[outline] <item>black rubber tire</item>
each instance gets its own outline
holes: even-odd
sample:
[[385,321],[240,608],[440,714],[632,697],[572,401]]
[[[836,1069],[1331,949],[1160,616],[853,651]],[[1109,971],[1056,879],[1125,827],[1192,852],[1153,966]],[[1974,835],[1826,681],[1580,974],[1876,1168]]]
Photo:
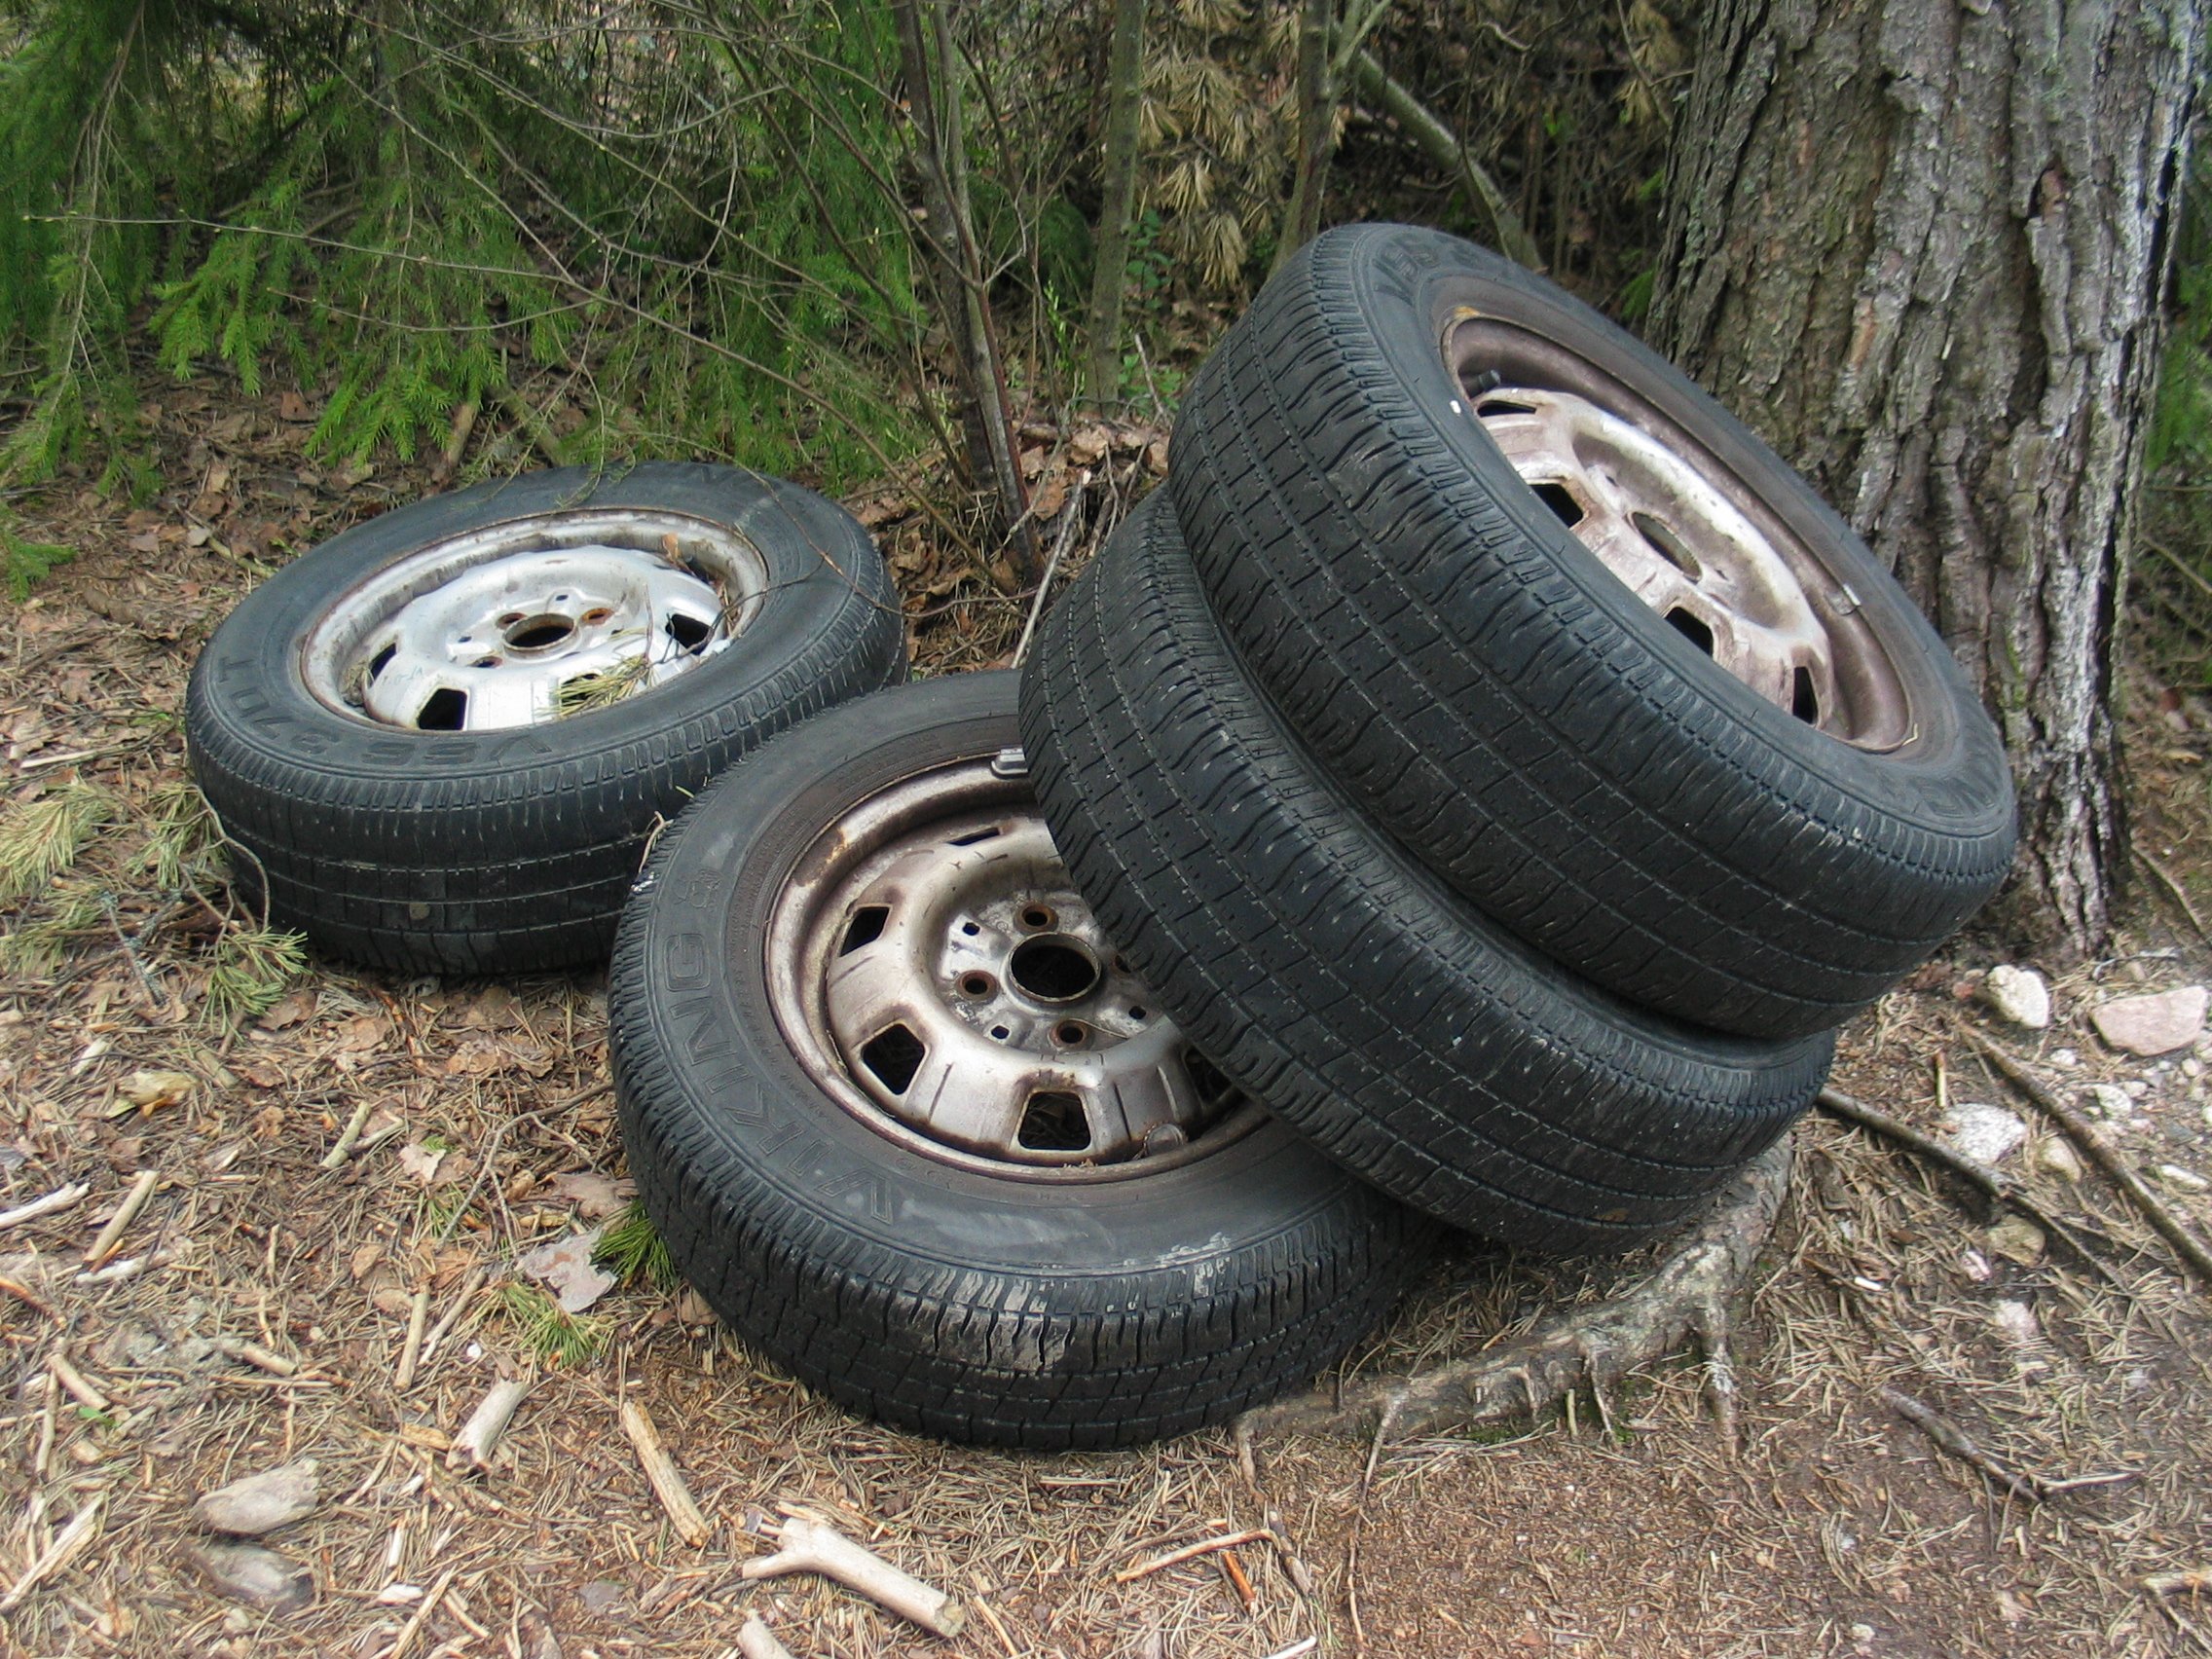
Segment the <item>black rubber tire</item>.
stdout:
[[[1779,1038],[1834,1025],[1883,992],[1965,922],[2005,877],[2013,850],[2013,798],[1999,737],[1941,643],[1861,540],[1771,450],[1668,363],[1580,303],[1496,255],[1431,230],[1369,224],[1333,230],[1301,250],[1226,337],[1196,378],[1174,432],[1169,481],[1179,520],[1219,616],[1254,676],[1352,795],[1445,879],[1557,961],[1631,999],[1714,1028]],[[1815,730],[1732,679],[1613,578],[1537,498],[1470,417],[1438,342],[1461,307],[1515,324],[1624,384],[1653,417],[1716,459],[1855,595],[1907,687],[1919,731],[1901,750],[1875,754]]]
[[[185,721],[192,773],[234,843],[233,877],[276,926],[299,930],[324,954],[388,970],[472,975],[536,971],[603,961],[649,832],[739,756],[815,712],[905,677],[904,629],[887,569],[865,529],[832,502],[793,484],[716,464],[653,463],[599,478],[580,468],[544,471],[422,500],[347,531],[287,566],[249,594],[209,641],[191,677]],[[430,544],[490,524],[581,506],[685,513],[743,535],[765,561],[770,586],[750,627],[727,648],[653,691],[550,724],[477,733],[413,732],[336,711],[310,691],[300,665],[302,641],[335,597],[370,574]]]
[[1675,1023],[1617,1001],[1539,957],[1445,887],[1353,807],[1247,681],[1208,609],[1164,499],[1143,504],[1048,617],[1023,677],[1022,729],[1039,801],[1079,890],[1164,1007],[1213,1062],[1346,1166],[1424,1213],[1512,1243],[1548,1251],[1622,1249],[1679,1223],[1810,1103],[1826,1074],[1831,1036],[1757,1042]]
[[664,837],[622,922],[610,976],[611,1054],[630,1163],[644,1204],[682,1271],[730,1324],[763,1352],[840,1403],[892,1423],[962,1442],[1053,1450],[1124,1446],[1212,1425],[1307,1380],[1341,1356],[1388,1308],[1429,1235],[1425,1224],[1350,1179],[1272,1118],[1207,1156],[1133,1178],[1073,1186],[1003,1177],[940,1161],[873,1130],[811,1081],[781,1036],[766,990],[761,939],[788,874],[829,826],[890,784],[945,762],[990,756],[1016,743],[1014,675],[949,676],[846,706],[791,732],[733,768]]

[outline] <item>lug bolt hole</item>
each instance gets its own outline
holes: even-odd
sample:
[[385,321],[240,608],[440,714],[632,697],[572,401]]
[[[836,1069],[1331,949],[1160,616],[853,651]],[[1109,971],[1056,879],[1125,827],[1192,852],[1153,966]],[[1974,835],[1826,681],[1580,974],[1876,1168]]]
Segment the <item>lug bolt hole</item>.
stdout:
[[523,620],[523,613],[519,611],[511,611],[501,615],[498,620],[498,626],[504,628],[510,627]]
[[1087,1028],[1079,1022],[1070,1020],[1061,1022],[1054,1026],[1052,1032],[1053,1042],[1062,1047],[1072,1048],[1082,1045],[1088,1037]]
[[982,999],[991,996],[996,990],[996,982],[990,975],[979,971],[971,971],[962,975],[957,982],[960,994],[971,999]]
[[610,608],[604,607],[597,607],[584,612],[579,620],[586,625],[598,625],[608,620],[612,613]]
[[1043,904],[1034,904],[1023,907],[1018,918],[1022,926],[1033,931],[1042,931],[1053,926],[1056,918],[1052,909]]

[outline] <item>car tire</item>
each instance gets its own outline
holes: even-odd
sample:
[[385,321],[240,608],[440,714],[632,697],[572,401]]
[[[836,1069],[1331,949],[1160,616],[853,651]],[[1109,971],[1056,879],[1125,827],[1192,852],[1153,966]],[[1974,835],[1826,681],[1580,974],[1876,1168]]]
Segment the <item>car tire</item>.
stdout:
[[[1560,963],[1624,996],[1686,1019],[1748,1035],[1785,1037],[1838,1024],[1888,988],[1961,926],[2006,876],[2014,847],[2012,792],[1998,735],[1939,639],[1858,536],[1769,448],[1662,358],[1555,286],[1470,243],[1413,226],[1362,225],[1330,231],[1300,251],[1219,345],[1196,378],[1174,432],[1169,482],[1180,523],[1222,622],[1253,674],[1313,752],[1365,808],[1463,894]],[[1652,596],[1648,604],[1563,521],[1569,517]]]
[[1173,1016],[1216,1064],[1336,1160],[1394,1198],[1436,1218],[1518,1245],[1554,1252],[1623,1249],[1680,1224],[1814,1099],[1831,1055],[1829,1033],[1778,1042],[1714,1034],[1626,1005],[1543,959],[1444,885],[1358,812],[1249,682],[1213,618],[1164,499],[1143,503],[1049,615],[1023,675],[1022,728],[1039,800],[1077,885]]
[[[188,687],[186,722],[191,770],[234,848],[233,878],[276,926],[301,931],[322,953],[378,968],[463,975],[538,971],[603,961],[649,834],[734,758],[810,714],[904,677],[904,629],[887,569],[864,528],[830,501],[792,484],[719,465],[655,462],[603,477],[578,468],[545,471],[424,499],[351,528],[276,572],[244,599],[203,649]],[[553,719],[571,687],[622,689],[633,694]],[[474,641],[483,660],[456,661],[457,642]]]
[[[956,1441],[1050,1451],[1125,1446],[1223,1422],[1335,1362],[1387,1309],[1429,1234],[1423,1223],[1350,1178],[1249,1103],[1192,1118],[1186,1140],[1154,1120],[1136,1157],[1104,1160],[1105,1140],[1151,1112],[1199,1109],[1195,1080],[1210,1078],[1129,978],[1064,884],[1019,769],[1013,675],[952,676],[871,697],[814,719],[744,759],[688,810],[657,848],[623,920],[610,973],[611,1057],[629,1161],[644,1206],[684,1275],[751,1345],[839,1403],[891,1423]],[[1051,1081],[1100,1128],[1093,1157],[1065,1136],[1039,1154],[972,1138],[1004,1130],[993,1105],[1023,1097],[1022,1135]],[[1090,957],[1092,989],[1030,1003],[1018,953],[1049,941]],[[890,998],[921,1052],[903,1075],[886,1069],[869,996]],[[1085,1025],[1093,1035],[1074,1050],[1052,1049],[1036,1022]],[[1110,1018],[1135,1034],[1106,1043]],[[933,1119],[885,1081],[927,1100]],[[939,971],[940,949],[969,967]],[[960,1003],[990,979],[989,1001]]]

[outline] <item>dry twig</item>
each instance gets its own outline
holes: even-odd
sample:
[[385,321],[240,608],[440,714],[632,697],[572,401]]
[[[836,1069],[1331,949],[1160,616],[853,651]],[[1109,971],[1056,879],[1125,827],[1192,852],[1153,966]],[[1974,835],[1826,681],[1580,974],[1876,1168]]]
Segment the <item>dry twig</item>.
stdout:
[[10,1228],[68,1208],[81,1201],[91,1191],[90,1185],[82,1182],[67,1184],[35,1199],[0,1212],[0,1228]]
[[778,1523],[762,1519],[755,1530],[777,1543],[777,1553],[746,1561],[738,1570],[749,1581],[799,1571],[812,1572],[836,1580],[895,1613],[943,1638],[956,1637],[965,1624],[965,1610],[955,1599],[919,1581],[824,1523],[791,1515]]
[[749,1612],[737,1635],[737,1651],[746,1659],[793,1659],[791,1653],[759,1618],[757,1614]]
[[1114,1583],[1124,1584],[1148,1576],[1165,1568],[1213,1552],[1231,1549],[1238,1545],[1267,1539],[1270,1534],[1266,1529],[1248,1529],[1243,1530],[1198,1541],[1165,1553],[1138,1566],[1114,1573]]
[[504,1379],[493,1385],[455,1438],[445,1456],[447,1465],[456,1469],[465,1464],[481,1471],[490,1467],[499,1443],[514,1414],[532,1386],[531,1378]]
[[624,1397],[617,1412],[655,1494],[682,1541],[694,1548],[704,1547],[711,1533],[711,1526],[698,1506],[681,1473],[665,1450],[648,1414],[638,1400]]
[[96,1270],[104,1265],[117,1248],[125,1233],[150,1198],[161,1178],[157,1170],[143,1170],[136,1175],[119,1205],[86,1253],[82,1264],[86,1271]]

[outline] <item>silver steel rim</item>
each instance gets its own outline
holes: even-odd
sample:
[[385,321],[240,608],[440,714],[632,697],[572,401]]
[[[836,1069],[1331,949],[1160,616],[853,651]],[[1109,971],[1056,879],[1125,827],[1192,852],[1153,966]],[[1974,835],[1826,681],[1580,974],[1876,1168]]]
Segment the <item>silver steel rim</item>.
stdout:
[[1804,542],[1744,492],[1719,462],[1602,373],[1576,360],[1570,385],[1547,384],[1565,353],[1513,350],[1510,326],[1486,318],[1447,331],[1446,354],[1472,401],[1469,413],[1538,498],[1611,574],[1727,674],[1792,717],[1837,740],[1871,750],[1894,750],[1912,736],[1910,704],[1895,665],[1862,615],[1859,596],[1825,570]]
[[769,996],[781,1032],[815,1084],[873,1129],[938,1160],[1024,1180],[1102,1180],[1155,1173],[1208,1153],[1254,1126],[1263,1115],[1198,1058],[1108,940],[1069,879],[1017,774],[983,758],[923,772],[866,800],[824,831],[776,901],[764,942]]
[[534,725],[582,715],[667,683],[727,648],[758,615],[768,583],[765,562],[753,544],[723,526],[674,512],[584,508],[516,519],[444,539],[382,570],[336,597],[309,633],[302,655],[302,674],[314,696],[335,710],[388,726],[424,731],[487,731]]

